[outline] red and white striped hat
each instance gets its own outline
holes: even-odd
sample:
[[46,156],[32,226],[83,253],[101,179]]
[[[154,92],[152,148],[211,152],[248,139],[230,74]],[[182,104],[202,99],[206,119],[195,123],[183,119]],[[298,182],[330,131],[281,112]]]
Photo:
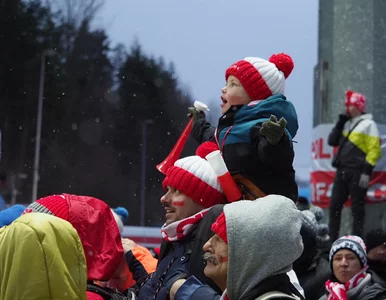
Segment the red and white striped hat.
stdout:
[[177,160],[172,167],[167,170],[167,174],[163,182],[163,186],[165,190],[169,186],[180,191],[197,203],[201,205],[205,208],[208,208],[216,204],[227,203],[227,200],[216,174],[208,162],[204,157],[212,151],[219,150],[216,144],[212,142],[205,142],[197,150],[195,156],[190,156]]
[[282,53],[278,54],[274,54],[267,60],[255,57],[247,57],[231,65],[226,71],[226,81],[230,75],[235,76],[241,83],[249,96],[250,96],[251,100],[263,100],[273,95],[280,94],[284,94],[285,86],[285,80],[291,73],[294,67],[293,59],[289,55]]

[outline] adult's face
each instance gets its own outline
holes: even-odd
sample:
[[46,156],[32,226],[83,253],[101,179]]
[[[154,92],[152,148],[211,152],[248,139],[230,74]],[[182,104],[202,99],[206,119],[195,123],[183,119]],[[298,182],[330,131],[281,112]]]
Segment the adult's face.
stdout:
[[386,262],[386,243],[382,243],[384,244],[379,245],[368,252],[368,259],[375,261]]
[[182,220],[195,214],[204,209],[204,207],[200,205],[195,202],[190,198],[180,191],[173,188],[173,187],[167,186],[168,191],[163,196],[160,200],[161,203],[164,207],[166,212],[165,217],[165,225],[168,225],[176,221]]
[[206,266],[204,270],[204,274],[209,278],[211,278],[223,291],[226,287],[227,276],[228,266],[228,245],[216,234],[207,241],[203,247],[203,249],[205,252],[204,259],[206,262]]
[[362,269],[361,263],[357,255],[353,251],[345,249],[340,249],[333,257],[333,262],[332,264],[333,268],[333,272],[338,281],[344,284],[347,282]]

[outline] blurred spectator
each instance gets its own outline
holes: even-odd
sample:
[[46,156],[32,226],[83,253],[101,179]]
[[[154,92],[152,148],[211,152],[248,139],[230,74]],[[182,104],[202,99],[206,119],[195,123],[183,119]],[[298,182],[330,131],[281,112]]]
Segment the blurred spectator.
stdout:
[[368,268],[366,249],[366,245],[360,237],[351,235],[349,236],[344,236],[335,241],[332,246],[329,255],[330,266],[332,273],[331,280],[327,280],[325,286],[328,293],[319,299],[336,300],[363,300],[367,299],[376,300],[382,300],[386,299],[386,288],[379,283],[374,282],[371,274],[367,272]]
[[386,287],[386,232],[381,229],[376,229],[369,232],[366,236],[366,240],[368,261],[369,269],[371,270],[374,277],[380,277],[376,279],[379,281]]
[[37,213],[32,213],[21,216],[10,225],[0,229],[0,299],[4,300],[31,299],[73,299],[86,300],[87,271],[86,261],[81,241],[77,232],[69,222],[53,216]]
[[26,207],[22,205],[16,204],[18,205],[14,205],[4,210],[0,211],[0,227],[6,226],[10,224],[22,214]]

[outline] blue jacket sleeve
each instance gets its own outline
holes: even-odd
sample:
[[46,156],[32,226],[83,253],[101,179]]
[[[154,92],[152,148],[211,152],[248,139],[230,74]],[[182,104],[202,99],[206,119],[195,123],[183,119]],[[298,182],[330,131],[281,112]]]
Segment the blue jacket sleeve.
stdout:
[[201,299],[210,300],[218,300],[222,297],[220,295],[216,293],[213,289],[206,285],[203,285],[196,277],[192,276],[178,289],[178,290],[175,296],[175,300],[203,300]]

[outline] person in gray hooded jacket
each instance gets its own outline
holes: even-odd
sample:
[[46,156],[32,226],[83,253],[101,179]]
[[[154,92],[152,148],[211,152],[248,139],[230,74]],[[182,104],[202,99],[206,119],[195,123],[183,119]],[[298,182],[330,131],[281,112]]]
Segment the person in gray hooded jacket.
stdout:
[[275,195],[270,195],[254,201],[240,201],[225,205],[223,214],[220,215],[212,226],[212,230],[215,234],[204,246],[205,253],[204,258],[207,264],[204,270],[206,276],[212,279],[224,292],[221,296],[192,276],[186,280],[179,280],[173,284],[169,297],[176,300],[195,299],[219,299],[238,300],[271,299],[304,299],[291,283],[286,273],[292,269],[292,263],[302,255],[303,245],[300,230],[302,223],[302,216],[293,201],[283,196]]

